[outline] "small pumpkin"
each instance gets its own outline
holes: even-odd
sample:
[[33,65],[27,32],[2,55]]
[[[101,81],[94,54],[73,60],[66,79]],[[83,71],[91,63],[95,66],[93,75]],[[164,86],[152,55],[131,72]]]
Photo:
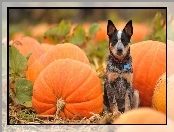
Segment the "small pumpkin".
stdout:
[[137,109],[133,109],[131,110],[126,112],[120,116],[115,120],[113,124],[166,124],[166,116],[165,114],[148,107],[142,107]]
[[173,104],[174,98],[174,74],[173,74],[167,78],[167,115],[174,120],[174,112],[173,114],[174,110],[174,102]]
[[158,80],[156,84],[152,98],[152,107],[159,111],[162,111],[160,112],[166,113],[166,73],[164,73]]
[[22,55],[26,56],[27,55],[30,53],[32,53],[30,57],[29,58],[28,62],[28,66],[31,66],[41,55],[45,53],[44,49],[43,48],[37,40],[31,37],[25,36],[26,37],[22,37],[12,40],[10,43],[10,44],[16,47]]
[[33,90],[32,103],[34,109],[38,114],[43,115],[51,115],[56,114],[61,117],[63,118],[76,119],[80,119],[84,117],[88,118],[92,115],[91,112],[94,113],[98,114],[102,111],[103,107],[103,96],[102,91],[101,82],[95,71],[88,65],[82,62],[75,60],[67,58],[68,59],[60,59],[53,62],[46,67],[39,75],[34,84]]
[[151,107],[151,105],[152,97],[155,85],[159,77],[165,72],[166,72],[166,44],[158,41],[146,40],[148,41],[144,41],[137,43],[133,44],[130,46],[131,50],[131,54],[133,61],[133,88],[139,90],[140,98],[140,106],[144,106]]
[[174,42],[170,40],[167,40],[167,77],[168,77],[173,74],[174,74],[174,59],[173,55],[174,49]]
[[58,59],[70,58],[76,60],[78,60],[87,64],[89,64],[89,61],[87,57],[83,51],[77,46],[73,44],[69,43],[65,43],[63,44],[58,44],[53,48],[52,48],[47,52],[44,54],[28,68],[28,70],[26,74],[26,78],[34,83],[37,77],[40,73],[45,68],[52,62]]

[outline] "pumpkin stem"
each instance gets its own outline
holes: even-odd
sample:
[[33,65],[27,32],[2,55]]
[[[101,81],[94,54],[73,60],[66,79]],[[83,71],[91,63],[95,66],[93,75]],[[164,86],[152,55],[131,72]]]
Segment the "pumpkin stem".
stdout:
[[61,98],[56,100],[58,101],[57,102],[56,107],[57,107],[56,114],[56,119],[57,117],[62,110],[63,110],[65,105],[65,101]]

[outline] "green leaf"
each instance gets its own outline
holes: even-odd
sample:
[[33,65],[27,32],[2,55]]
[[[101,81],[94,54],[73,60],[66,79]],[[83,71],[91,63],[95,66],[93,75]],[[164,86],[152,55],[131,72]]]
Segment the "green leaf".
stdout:
[[149,33],[147,38],[145,39],[150,39],[156,41],[160,41],[165,43],[166,41],[165,27],[164,29],[165,26],[165,22],[163,18],[162,19],[162,14],[160,13],[156,13],[156,14],[153,20],[153,24],[151,28],[151,32]]
[[71,21],[67,21],[63,20],[57,25],[59,26],[50,29],[45,32],[44,37],[51,41],[52,42],[56,43],[56,44],[63,41],[66,37],[70,31],[72,25]]
[[28,80],[27,80],[23,78],[17,78],[15,81],[16,92],[16,96],[15,98],[17,103],[18,103],[27,107],[31,107],[32,105],[31,100],[32,102],[32,97],[33,83]]
[[90,26],[89,31],[89,36],[91,36],[95,35],[98,30],[100,29],[100,25],[95,23],[94,23]]
[[85,31],[82,25],[77,25],[74,29],[73,34],[68,38],[68,42],[78,45],[82,44],[85,40],[86,36]]
[[13,45],[9,48],[9,62],[10,60],[9,64],[10,72],[11,76],[16,77],[16,76],[25,77],[25,72],[23,71],[27,70],[28,65],[27,58],[25,57],[21,54],[19,52]]

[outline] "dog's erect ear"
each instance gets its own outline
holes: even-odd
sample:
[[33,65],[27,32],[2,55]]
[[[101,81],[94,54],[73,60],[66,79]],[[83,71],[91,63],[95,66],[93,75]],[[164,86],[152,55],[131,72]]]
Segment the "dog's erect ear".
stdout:
[[108,20],[107,30],[107,34],[110,38],[114,32],[115,32],[116,28],[112,21],[110,20]]
[[133,34],[132,20],[130,20],[126,25],[123,30],[130,38]]

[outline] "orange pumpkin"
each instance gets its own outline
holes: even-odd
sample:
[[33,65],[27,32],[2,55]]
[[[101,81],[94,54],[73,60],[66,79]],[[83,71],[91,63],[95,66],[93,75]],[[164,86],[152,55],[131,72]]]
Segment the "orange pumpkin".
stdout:
[[76,119],[80,119],[84,117],[88,118],[92,115],[91,112],[96,114],[101,112],[103,108],[103,97],[101,83],[100,79],[98,77],[96,72],[88,65],[79,61],[67,58],[68,59],[60,59],[53,62],[44,69],[39,75],[34,84],[33,91],[32,104],[34,109],[38,114],[43,115],[51,115],[56,114],[59,116],[63,118]]
[[162,113],[166,113],[166,74],[164,73],[158,80],[156,84],[152,98],[152,107],[159,111],[164,112]]
[[158,79],[166,70],[166,44],[165,44],[161,42],[148,40],[149,41],[145,41],[134,44],[131,45],[131,55],[133,59],[133,88],[138,89],[140,94],[140,106],[151,106],[151,102],[154,89],[156,83]]
[[25,37],[18,38],[12,41],[11,40],[11,45],[13,45],[18,49],[21,54],[25,56],[29,54],[30,52],[32,53],[28,61],[28,66],[31,66],[41,55],[45,53],[44,49],[43,48],[37,40],[31,37],[29,37],[25,36]]
[[49,24],[49,25],[45,23],[42,23],[37,25],[31,26],[30,25],[29,29],[31,33],[31,35],[35,38],[37,38],[44,35],[45,32],[49,29],[55,26],[54,24]]
[[133,109],[132,110],[125,112],[125,113],[115,120],[113,124],[166,124],[166,115],[162,113],[151,108],[145,107],[141,107],[143,108]]
[[174,74],[174,59],[173,55],[174,49],[174,42],[170,40],[167,40],[167,77],[168,77],[173,74]]
[[67,43],[63,44],[58,44],[53,48],[52,48],[47,52],[44,54],[28,68],[28,70],[26,74],[26,78],[34,83],[37,77],[40,73],[45,68],[52,62],[58,59],[70,58],[76,60],[78,60],[87,64],[89,64],[89,61],[87,57],[83,51],[77,46],[73,44]]
[[12,36],[11,38],[12,40],[16,39],[20,39],[20,38],[25,36],[25,33],[20,31],[19,32],[15,32]]
[[47,43],[42,43],[41,46],[45,49],[43,50],[47,51],[53,47],[55,46],[55,45]]

